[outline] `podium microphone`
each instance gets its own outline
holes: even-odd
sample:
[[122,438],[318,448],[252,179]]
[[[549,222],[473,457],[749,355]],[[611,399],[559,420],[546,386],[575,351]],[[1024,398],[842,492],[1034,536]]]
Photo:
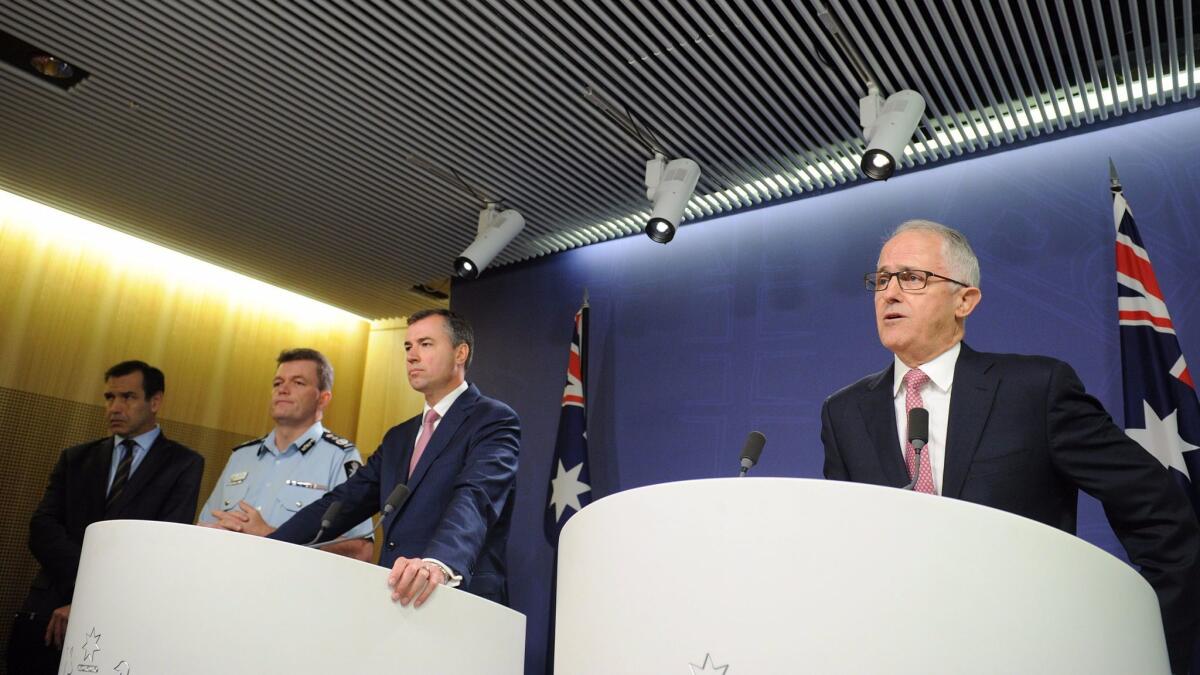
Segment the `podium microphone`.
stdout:
[[[384,517],[400,508],[406,501],[412,492],[406,484],[398,484],[389,496],[381,511]],[[333,510],[333,504],[322,519],[322,530],[314,540],[304,546],[310,548],[319,548],[348,541],[355,541],[363,537],[340,537],[329,541],[319,542],[320,535],[327,528],[331,526],[333,520],[339,514],[335,512],[331,514]],[[335,502],[339,506],[342,502]]]
[[907,436],[908,442],[914,447],[914,466],[912,480],[903,488],[909,490],[915,490],[915,486],[920,474],[922,451],[928,440],[929,415],[926,409],[919,407],[914,407],[908,412]]
[[320,528],[316,536],[307,545],[312,545],[319,541],[326,530],[331,528],[332,524],[337,518],[340,513],[343,503],[341,500],[331,503],[321,518]]
[[391,513],[400,509],[409,497],[411,493],[410,487],[403,483],[399,483],[390,494],[385,503],[381,511],[383,517],[387,517]]
[[756,465],[761,455],[766,439],[764,435],[758,431],[751,431],[747,438],[740,456],[740,469],[737,477],[742,477],[746,475],[749,469]]

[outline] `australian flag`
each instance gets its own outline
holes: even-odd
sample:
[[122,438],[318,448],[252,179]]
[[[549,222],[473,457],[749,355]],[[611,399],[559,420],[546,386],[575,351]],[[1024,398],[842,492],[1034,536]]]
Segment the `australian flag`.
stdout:
[[1185,487],[1194,507],[1200,515],[1200,493],[1196,489],[1200,478],[1200,402],[1162,292],[1114,170],[1112,181],[1114,219],[1116,226],[1116,260],[1119,326],[1121,346],[1126,433],[1157,458]]
[[548,542],[556,547],[560,531],[568,519],[591,501],[591,490],[587,459],[587,421],[585,396],[586,388],[588,304],[585,296],[584,304],[575,315],[573,333],[554,455],[551,462],[549,497],[544,520],[545,534]]

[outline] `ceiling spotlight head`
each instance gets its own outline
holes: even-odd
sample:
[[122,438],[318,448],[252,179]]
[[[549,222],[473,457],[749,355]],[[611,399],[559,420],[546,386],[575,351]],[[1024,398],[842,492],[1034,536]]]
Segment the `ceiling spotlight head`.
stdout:
[[457,277],[465,279],[475,279],[492,261],[523,229],[525,222],[520,213],[513,209],[498,211],[495,204],[489,204],[480,212],[477,234],[475,240],[454,262],[454,272]]
[[895,159],[887,151],[880,149],[869,149],[863,156],[859,165],[864,174],[874,180],[887,180],[894,173],[896,166]]
[[676,230],[676,226],[664,219],[660,218],[653,218],[648,221],[645,231],[648,237],[653,241],[657,243],[665,244],[671,241],[675,235]]
[[902,90],[883,100],[873,88],[868,95],[860,100],[860,121],[868,148],[860,162],[860,169],[872,180],[886,180],[892,176],[905,148],[915,132],[925,110],[925,103],[920,94],[911,90]]
[[701,174],[700,166],[692,159],[680,158],[667,162],[661,153],[647,163],[645,182],[647,189],[647,198],[653,202],[653,210],[645,230],[650,239],[658,243],[666,243],[672,240],[683,216],[684,211]]

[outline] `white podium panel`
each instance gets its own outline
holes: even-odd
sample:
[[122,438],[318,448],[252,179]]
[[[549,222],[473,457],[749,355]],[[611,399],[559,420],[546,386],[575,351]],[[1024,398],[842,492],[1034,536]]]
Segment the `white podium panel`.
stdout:
[[1142,577],[1118,559],[1084,541],[1040,523],[962,501],[880,487],[819,480],[748,478],[671,483],[622,492],[592,503],[569,521],[560,539],[555,659],[556,675],[638,673],[687,675],[700,672],[754,675],[781,673],[1028,673],[1149,674],[1170,672],[1157,598]]
[[224,675],[394,673],[522,673],[526,618],[515,611],[455,589],[439,588],[419,610],[392,602],[386,586],[387,569],[317,550],[240,534],[193,526],[142,521],[105,521],[87,528],[60,672],[132,675]]

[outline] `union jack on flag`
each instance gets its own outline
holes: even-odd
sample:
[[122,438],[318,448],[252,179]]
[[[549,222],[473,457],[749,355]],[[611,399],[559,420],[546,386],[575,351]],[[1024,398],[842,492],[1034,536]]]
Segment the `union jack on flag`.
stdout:
[[575,316],[573,333],[554,455],[551,462],[550,494],[544,518],[545,534],[548,542],[553,546],[557,545],[559,534],[567,520],[591,501],[590,475],[588,470],[587,453],[586,378],[587,352],[586,345],[588,306],[586,298]]
[[1195,508],[1200,514],[1200,494],[1195,489],[1200,473],[1200,403],[1161,289],[1113,167],[1112,182],[1114,217],[1116,228],[1116,265],[1126,433],[1152,454],[1184,484]]

